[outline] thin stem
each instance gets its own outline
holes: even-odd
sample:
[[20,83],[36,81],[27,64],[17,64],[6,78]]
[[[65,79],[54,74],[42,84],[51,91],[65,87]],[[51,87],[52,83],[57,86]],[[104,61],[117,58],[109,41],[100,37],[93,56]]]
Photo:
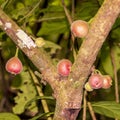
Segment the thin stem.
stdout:
[[16,50],[15,57],[18,57],[19,48],[17,46]]
[[119,103],[119,89],[118,84],[117,71],[115,60],[115,56],[113,48],[111,48],[111,59],[113,66],[114,77],[115,83],[115,92],[116,102]]
[[39,19],[36,21],[32,21],[35,22],[40,22],[52,20],[62,19],[66,17],[65,16],[61,16],[59,17],[55,17],[45,18]]
[[[113,66],[114,77],[115,83],[115,91],[116,103],[119,103],[120,99],[119,101],[119,88],[118,83],[117,70],[115,60],[115,56],[113,48],[111,48],[111,53],[110,51],[111,55],[111,59]],[[116,117],[115,120],[118,120]]]
[[[44,96],[44,95],[40,86],[38,86],[39,84],[37,77],[36,77],[33,72],[29,67],[29,71],[35,84],[36,84],[36,88],[38,92],[39,96]],[[42,105],[45,113],[48,113],[49,111],[49,110],[46,100],[41,100]],[[52,120],[51,116],[50,118],[49,116],[47,120]]]
[[74,19],[75,7],[75,0],[72,0],[72,19]]
[[83,101],[84,102],[83,109],[83,120],[86,120],[86,114],[87,102],[86,98],[87,94],[87,93],[86,89],[84,92],[84,96]]
[[62,4],[67,18],[70,25],[72,24],[72,19],[68,11],[64,2],[64,0],[62,0]]
[[88,107],[92,118],[92,120],[97,120],[94,112],[90,102],[87,102]]
[[[72,24],[72,20],[73,21],[71,16],[70,15],[64,2],[64,0],[61,0],[62,2],[63,7],[67,18],[70,25]],[[71,33],[72,44],[71,49],[72,50],[73,50],[74,59],[76,59],[76,53],[74,45],[75,38],[73,34]]]
[[27,13],[24,17],[19,20],[19,22],[25,19],[25,18],[30,16],[30,14],[31,16],[34,11],[39,5],[41,1],[41,0],[33,7],[33,9]]
[[2,3],[1,8],[4,9],[11,1],[10,0],[6,0],[6,1]]

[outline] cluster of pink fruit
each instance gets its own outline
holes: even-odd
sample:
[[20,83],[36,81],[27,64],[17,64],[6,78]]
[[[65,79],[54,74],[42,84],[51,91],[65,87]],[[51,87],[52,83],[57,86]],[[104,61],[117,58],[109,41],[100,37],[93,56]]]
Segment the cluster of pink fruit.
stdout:
[[103,75],[98,73],[97,75],[97,73],[93,73],[89,78],[87,83],[86,81],[85,88],[87,91],[91,91],[95,89],[100,89],[101,88],[106,89],[110,88],[112,84],[112,80],[110,76],[108,75]]
[[[110,88],[112,84],[112,80],[110,76],[108,75],[103,75],[99,73],[91,73],[93,74],[89,77],[88,81],[85,85],[85,89],[88,91],[92,91],[94,89],[98,89],[102,88],[106,89]],[[62,76],[68,76],[70,72],[72,64],[71,61],[67,60],[68,59],[64,59],[60,61],[59,61],[57,65],[57,69],[58,73]]]
[[[108,75],[102,75],[98,73],[93,73],[89,78],[87,83],[85,85],[85,89],[88,91],[92,91],[94,89],[98,89],[102,88],[106,89],[111,87],[112,83],[112,80],[110,76]],[[6,70],[12,74],[16,74],[14,75],[21,73],[21,72],[23,68],[23,66],[21,62],[18,57],[13,57],[7,61],[6,66]],[[63,59],[59,61],[57,65],[57,70],[60,75],[66,77],[64,76],[68,76],[70,72],[72,64],[70,60],[66,59]]]

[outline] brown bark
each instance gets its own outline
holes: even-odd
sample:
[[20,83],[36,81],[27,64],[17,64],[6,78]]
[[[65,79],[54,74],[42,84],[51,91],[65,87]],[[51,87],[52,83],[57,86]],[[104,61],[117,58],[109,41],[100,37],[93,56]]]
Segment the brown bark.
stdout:
[[39,50],[35,44],[33,43],[31,38],[21,29],[0,9],[0,27],[3,31],[7,32],[6,33],[14,42],[28,57],[34,64],[42,74],[44,79],[50,84],[54,92],[54,94],[56,98],[56,108],[54,118],[54,120],[75,120],[81,108],[84,84],[85,83],[93,65],[96,59],[98,53],[101,48],[102,45],[110,31],[112,26],[114,23],[120,12],[120,0],[105,0],[102,6],[99,10],[95,17],[94,17],[90,26],[89,32],[87,36],[81,46],[76,59],[72,67],[71,72],[69,76],[64,78],[64,77],[59,76],[59,75],[56,71],[56,67],[52,64],[52,60],[50,58],[43,49]]
[[[98,53],[101,48],[102,45],[110,31],[114,23],[120,12],[120,0],[105,0],[103,4],[96,15],[93,19],[91,24],[90,25],[89,33],[88,34],[84,40],[80,48],[76,59],[72,67],[72,70],[67,81],[64,86],[65,86],[65,89],[61,89],[62,92],[64,90],[65,95],[62,96],[66,96],[64,98],[64,103],[63,101],[63,97],[60,97],[60,95],[58,101],[57,99],[58,106],[56,106],[56,110],[54,119],[57,120],[61,119],[62,120],[75,120],[78,112],[81,108],[82,99],[83,94],[83,90],[84,84],[87,79],[87,78],[91,71],[92,66],[96,59]],[[61,108],[60,106],[61,104]]]

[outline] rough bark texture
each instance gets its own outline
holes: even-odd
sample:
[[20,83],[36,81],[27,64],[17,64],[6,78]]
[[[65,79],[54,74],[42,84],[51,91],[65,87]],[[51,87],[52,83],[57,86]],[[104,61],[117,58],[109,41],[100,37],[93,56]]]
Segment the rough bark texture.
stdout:
[[109,32],[117,17],[120,12],[120,0],[105,0],[102,6],[92,21],[90,25],[89,33],[82,44],[72,68],[70,75],[68,77],[62,77],[56,72],[56,68],[52,63],[52,61],[45,52],[43,49],[39,50],[30,37],[21,29],[0,9],[0,27],[14,42],[28,57],[34,64],[42,74],[44,79],[50,84],[54,92],[54,95],[56,99],[56,108],[54,118],[54,120],[76,120],[78,114],[81,108],[81,107],[83,92],[84,83],[85,83],[88,76],[90,74],[91,68],[96,59],[98,53]]
[[47,55],[47,54],[42,48],[40,49],[37,47],[30,36],[25,33],[14,21],[10,19],[10,17],[5,14],[2,10],[1,8],[0,10],[0,27],[3,31],[7,32],[6,33],[13,41],[28,57],[38,69],[42,74],[43,75],[43,79],[44,79],[50,84],[53,89],[55,89],[54,86],[56,87],[55,83],[56,84],[57,84],[56,81],[57,83],[56,79],[60,79],[58,77],[58,74],[56,74],[56,69],[54,65],[52,64],[52,60],[51,60],[49,55]]
[[57,98],[57,103],[55,115],[54,120],[75,120],[78,112],[81,108],[82,99],[83,93],[83,86],[87,78],[90,73],[92,66],[96,59],[98,53],[101,48],[102,45],[110,31],[112,26],[114,23],[120,12],[120,0],[105,0],[103,4],[96,15],[93,19],[91,24],[90,25],[89,33],[88,34],[81,46],[76,59],[72,67],[72,70],[67,82],[66,82],[64,86],[65,86],[61,91],[65,90],[64,91],[65,95],[62,96],[66,96],[64,98],[64,103],[63,101],[63,97],[60,97],[60,95],[58,100]]

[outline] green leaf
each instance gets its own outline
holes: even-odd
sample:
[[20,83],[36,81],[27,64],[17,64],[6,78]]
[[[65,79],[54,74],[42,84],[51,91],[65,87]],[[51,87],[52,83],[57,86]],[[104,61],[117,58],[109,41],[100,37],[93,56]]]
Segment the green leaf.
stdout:
[[100,55],[101,64],[103,68],[107,75],[108,73],[112,78],[113,76],[113,68],[111,58],[109,45],[107,43],[105,44],[104,44],[101,50],[101,57]]
[[118,40],[116,41],[120,41],[120,36],[119,31],[120,33],[120,28],[119,27],[114,30],[112,32],[111,36],[112,38]]
[[113,26],[112,29],[115,29],[120,26],[120,18],[118,17]]
[[98,0],[98,1],[101,6],[104,0]]
[[43,113],[36,116],[29,120],[35,120],[45,117],[49,117],[49,116],[54,114],[54,112],[50,112],[46,113]]
[[92,104],[93,110],[97,113],[104,115],[111,118],[116,118],[120,119],[120,104],[119,104],[114,101],[103,101],[99,102],[93,102]]
[[[111,53],[109,52],[111,52],[108,44],[104,44],[104,45],[101,50],[101,56],[100,60],[101,58],[102,67],[103,67],[105,72],[110,75],[111,75],[112,78],[113,76],[113,67],[111,59]],[[119,62],[120,60],[120,47],[116,45],[115,46],[111,46],[113,47],[111,48],[113,52],[112,52],[114,59],[114,63],[116,67],[116,70],[119,70],[120,68]]]
[[46,99],[50,100],[54,100],[55,99],[51,96],[36,96],[36,97],[32,99],[28,102],[26,103],[25,108],[26,108],[33,102],[40,99],[44,99],[48,100]]
[[[51,5],[58,6],[60,6],[62,4],[61,1],[62,0],[53,0],[51,3]],[[65,5],[68,6],[69,5],[71,1],[68,0],[64,0]]]
[[65,33],[68,29],[67,23],[68,22],[64,21],[59,22],[61,21],[55,21],[57,22],[54,21],[52,22],[43,22],[42,27],[39,31],[37,35],[39,36],[44,35],[58,34]]
[[112,48],[114,52],[113,53],[115,62],[114,60],[114,62],[116,66],[116,68],[117,72],[120,68],[120,47],[116,45],[117,46],[113,46],[113,48]]
[[77,11],[76,15],[77,19],[89,20],[90,19],[93,17],[94,17],[94,16],[98,10],[100,6],[99,5],[97,1],[93,0],[87,1],[89,0],[84,0],[81,2],[77,2],[79,3],[75,5],[77,5],[76,8],[76,13]]
[[41,10],[41,13],[42,11],[44,15],[43,17],[39,19],[39,21],[43,21],[42,24],[41,28],[38,32],[37,35],[39,36],[44,35],[59,34],[64,33],[69,30],[69,26],[68,28],[69,24],[68,21],[66,19],[64,10],[62,6],[55,6],[51,5],[49,6],[45,9]]
[[[32,99],[37,95],[37,93],[35,89],[35,87],[28,72],[24,72],[24,71],[19,75],[21,75],[21,79],[22,81],[20,87],[19,85],[19,89],[18,86],[16,89],[20,90],[19,91],[17,95],[14,99],[16,104],[13,108],[13,112],[16,114],[20,114],[24,112],[26,103],[30,101]],[[28,109],[33,112],[37,112],[38,110],[37,106],[35,102],[32,102],[32,104],[28,106],[27,110]]]
[[0,120],[20,120],[20,119],[17,115],[10,113],[0,113]]
[[36,43],[38,47],[43,47],[44,49],[48,49],[49,47],[50,51],[50,54],[54,54],[55,53],[57,49],[61,49],[61,46],[58,45],[53,42],[46,40],[45,40],[41,37],[35,39],[35,43]]

